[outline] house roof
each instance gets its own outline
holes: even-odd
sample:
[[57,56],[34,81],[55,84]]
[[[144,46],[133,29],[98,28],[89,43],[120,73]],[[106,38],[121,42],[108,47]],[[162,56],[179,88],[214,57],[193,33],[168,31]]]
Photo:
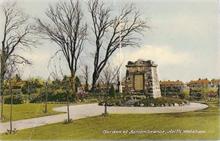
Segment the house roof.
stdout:
[[202,85],[207,85],[211,82],[207,79],[200,79],[196,80],[193,80],[188,83],[188,85],[195,85],[193,84]]
[[184,85],[184,83],[183,82],[178,80],[176,81],[166,80],[168,81],[160,81],[160,85]]

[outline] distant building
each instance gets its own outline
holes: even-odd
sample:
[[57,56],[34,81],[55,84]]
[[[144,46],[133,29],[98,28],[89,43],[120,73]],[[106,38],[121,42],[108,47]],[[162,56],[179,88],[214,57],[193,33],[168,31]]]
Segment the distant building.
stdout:
[[200,79],[196,80],[192,80],[186,85],[190,87],[189,88],[193,89],[196,88],[206,88],[211,87],[211,82],[207,79]]
[[154,97],[154,98],[161,97],[161,94],[159,81],[157,73],[157,66],[154,62],[150,60],[147,61],[141,60],[134,61],[136,62],[129,61],[127,65],[126,64],[127,69],[126,74],[126,78],[125,89],[130,93],[139,94],[143,94],[147,96]]
[[177,80],[178,81],[173,81],[167,80],[169,81],[160,81],[160,86],[162,95],[167,96],[171,96],[180,94],[183,90],[184,90],[185,86],[184,82]]
[[211,83],[211,87],[218,88],[218,87],[220,83],[220,79],[213,79],[209,82]]

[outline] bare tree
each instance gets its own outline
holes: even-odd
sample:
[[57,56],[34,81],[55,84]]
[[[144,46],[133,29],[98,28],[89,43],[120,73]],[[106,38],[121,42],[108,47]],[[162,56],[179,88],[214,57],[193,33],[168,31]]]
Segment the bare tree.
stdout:
[[[39,25],[38,29],[44,36],[45,34],[45,38],[50,40],[57,44],[60,48],[56,53],[61,52],[66,60],[70,71],[71,76],[70,87],[74,96],[75,92],[75,76],[77,71],[78,61],[81,54],[83,50],[83,44],[86,39],[87,33],[87,25],[82,21],[83,19],[83,14],[78,0],[74,4],[74,0],[70,0],[67,2],[59,2],[54,6],[50,6],[46,13],[47,20],[44,23],[45,19],[44,21],[39,19],[37,20]],[[67,108],[69,103],[68,99],[69,99],[67,95]],[[67,121],[70,121],[69,117]]]
[[123,8],[118,16],[112,16],[114,15],[111,8],[104,5],[106,4],[97,0],[90,0],[88,6],[89,4],[89,12],[90,12],[93,24],[93,30],[95,37],[95,44],[96,50],[94,56],[94,67],[92,79],[92,90],[95,90],[95,86],[100,74],[106,65],[109,59],[112,55],[119,47],[121,42],[122,47],[134,46],[138,46],[139,45],[138,41],[140,41],[136,34],[140,34],[145,30],[143,29],[148,28],[145,21],[141,19],[141,15],[137,9],[131,5],[130,6],[126,6]]
[[9,128],[8,133],[11,134],[14,132],[15,132],[16,129],[13,130],[13,122],[12,124],[13,116],[13,102],[14,94],[12,90],[12,86],[15,85],[16,82],[20,80],[18,79],[16,79],[16,77],[20,75],[16,74],[15,76],[15,81],[13,83],[13,76],[16,72],[19,73],[19,67],[16,60],[12,59],[14,60],[9,59],[9,61],[8,61],[5,75],[4,79],[5,77],[6,82],[8,82],[10,97],[10,105],[9,120]]
[[108,92],[110,88],[111,84],[115,83],[119,83],[116,81],[118,81],[117,77],[119,73],[119,71],[121,67],[121,65],[113,67],[112,66],[110,63],[107,63],[107,65],[103,70],[100,76],[99,80],[102,84],[106,86],[106,92]]
[[15,53],[17,50],[32,47],[30,46],[36,43],[36,42],[37,41],[32,38],[33,32],[34,34],[33,26],[30,24],[28,16],[26,15],[20,10],[16,7],[16,3],[4,3],[1,8],[2,8],[3,16],[4,20],[3,31],[3,38],[1,41],[1,57],[0,61],[1,65],[0,76],[0,83],[1,101],[2,99],[1,106],[1,119],[3,119],[4,92],[4,88],[3,85],[7,72],[12,71],[9,69],[15,68],[15,65],[20,64],[29,64],[31,63],[27,59],[20,55]]
[[12,81],[10,77],[8,81],[9,81],[9,91],[11,100],[10,101],[10,116],[9,120],[10,124],[9,130],[9,134],[12,134],[13,130],[13,126],[12,122],[13,116],[13,106],[12,108],[13,104],[13,97],[14,97],[12,89]]
[[49,79],[47,79],[45,83],[45,101],[44,112],[47,113],[48,111],[48,105],[47,107],[48,101],[48,91]]
[[13,97],[12,86],[11,82],[12,83],[10,79],[9,82],[9,90],[11,98],[10,105],[10,120],[9,118],[10,124],[9,133],[11,134],[13,130],[11,129],[13,128],[12,123],[13,109],[12,110],[13,101]]
[[119,83],[116,81],[118,81],[117,77],[119,73],[119,71],[121,67],[121,65],[114,67],[111,66],[110,63],[107,63],[107,65],[103,70],[103,71],[100,76],[99,81],[100,82],[101,82],[103,86],[105,86],[104,104],[104,115],[107,115],[107,107],[108,99],[110,95],[110,87],[113,86],[113,83]]
[[85,80],[85,91],[88,91],[89,89],[89,81],[88,83],[89,79],[89,74],[88,65],[85,65],[82,71],[84,80]]

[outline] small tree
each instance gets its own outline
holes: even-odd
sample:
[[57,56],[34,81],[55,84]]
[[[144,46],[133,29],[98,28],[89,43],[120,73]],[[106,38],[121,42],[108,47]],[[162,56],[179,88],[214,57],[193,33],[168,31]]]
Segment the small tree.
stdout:
[[3,18],[2,16],[3,22],[3,29],[1,43],[0,54],[0,83],[1,101],[2,99],[1,106],[1,119],[3,119],[3,109],[4,103],[3,105],[4,97],[4,80],[6,80],[6,74],[11,71],[11,67],[15,68],[16,65],[21,64],[30,64],[30,62],[25,58],[19,54],[17,52],[18,49],[23,49],[31,47],[31,45],[35,44],[36,42],[35,38],[33,38],[34,33],[33,26],[29,23],[29,19],[27,15],[25,15],[22,11],[17,8],[16,3],[9,3],[7,2],[2,5]]
[[102,84],[102,85],[106,86],[105,90],[104,101],[104,107],[105,105],[104,111],[104,115],[107,115],[107,107],[109,98],[114,98],[116,94],[115,89],[113,85],[114,82],[117,82],[117,78],[121,65],[116,67],[112,68],[110,64],[108,63],[107,67],[103,70],[101,77],[100,76],[99,80]]
[[114,98],[116,94],[115,89],[113,85],[111,85],[111,86],[108,93],[105,94],[104,101],[104,108],[105,106],[104,111],[104,115],[105,117],[108,113],[107,110],[108,102],[109,98]]
[[[9,134],[12,134],[13,132],[12,125],[13,109],[13,97],[14,97],[12,89],[13,85],[12,87],[13,74],[15,74],[15,72],[18,72],[18,69],[16,65],[16,60],[12,60],[14,61],[11,61],[9,65],[7,67],[7,73],[5,75],[6,77],[5,78],[7,79],[9,87],[10,99],[11,97],[10,104],[10,116],[9,120],[10,124],[9,130]],[[16,83],[17,82],[17,78],[14,82]]]
[[111,85],[109,92],[109,96],[114,98],[116,94],[115,89],[113,85]]
[[44,112],[47,113],[48,111],[47,103],[48,99],[48,81],[46,81],[45,84],[45,105]]
[[111,66],[109,62],[106,67],[103,71],[99,79],[99,81],[103,84],[101,85],[105,85],[106,87],[106,91],[104,92],[108,93],[111,86],[111,84],[119,82],[118,81],[117,76],[119,75],[119,71],[121,67],[122,64],[118,66],[114,67]]
[[10,80],[9,81],[9,90],[11,98],[10,107],[10,117],[9,122],[10,120],[10,126],[9,133],[11,134],[13,130],[12,127],[13,129],[12,124],[12,119],[13,113],[12,112],[13,98],[12,85],[11,83],[13,82]]

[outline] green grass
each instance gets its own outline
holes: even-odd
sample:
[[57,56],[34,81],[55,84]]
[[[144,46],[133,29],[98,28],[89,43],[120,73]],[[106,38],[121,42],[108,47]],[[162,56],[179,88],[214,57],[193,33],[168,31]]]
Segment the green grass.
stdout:
[[[64,106],[66,106],[66,104],[48,104],[48,112],[46,113],[44,113],[44,104],[42,103],[36,103],[38,104],[33,103],[30,103],[26,104],[14,104],[13,107],[13,121],[24,119],[28,119],[32,118],[45,116],[59,114],[64,113],[62,112],[58,112],[51,110],[55,107]],[[5,122],[9,121],[10,107],[10,105],[8,104],[4,104],[4,120],[1,122]],[[72,103],[71,105],[85,104],[92,103],[94,103],[89,101],[89,102]]]
[[[16,120],[27,119],[36,117],[40,117],[50,115],[59,114],[60,112],[53,111],[52,108],[64,105],[65,104],[48,104],[48,112],[46,113],[44,113],[44,104],[35,104],[29,103],[27,104],[19,104],[13,105],[13,117],[12,117],[14,121]],[[6,104],[4,106],[4,118],[3,122],[9,121],[10,107],[10,105]]]
[[[182,113],[164,114],[142,114],[114,115],[110,115],[106,117],[100,116],[73,121],[73,123],[68,124],[60,123],[43,126],[19,131],[15,134],[11,135],[2,135],[2,139],[8,139],[6,140],[14,139],[19,140],[36,139],[34,140],[41,139],[39,140],[49,139],[53,140],[54,139],[64,140],[71,139],[210,139],[220,139],[219,134],[219,107],[217,103],[209,103],[210,107],[204,110],[195,112]],[[197,134],[159,134],[103,134],[103,130],[167,130],[165,131],[174,130],[197,130],[204,131],[207,133]]]

